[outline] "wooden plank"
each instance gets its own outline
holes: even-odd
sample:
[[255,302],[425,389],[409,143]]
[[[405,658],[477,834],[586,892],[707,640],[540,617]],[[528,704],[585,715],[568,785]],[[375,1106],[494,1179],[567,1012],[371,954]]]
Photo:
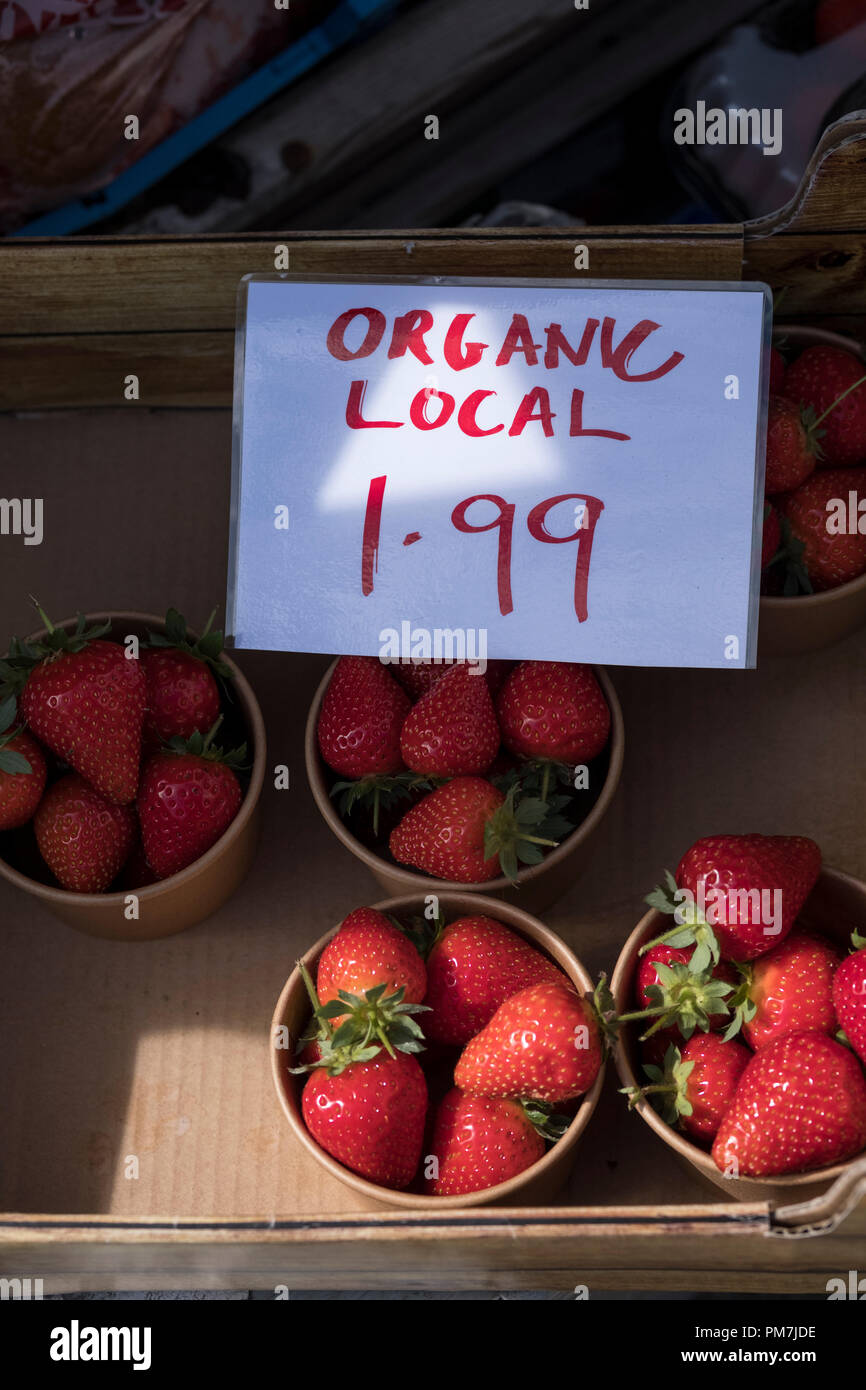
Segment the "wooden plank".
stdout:
[[854,112],[831,124],[824,133],[808,165],[798,191],[792,200],[781,209],[767,217],[746,223],[746,237],[749,242],[786,233],[866,231],[866,112]]
[[[171,205],[143,213],[132,225],[143,231],[227,230],[255,226],[421,226],[454,218],[468,199],[618,105],[635,90],[760,7],[755,0],[719,0],[710,7],[696,7],[691,0],[672,0],[648,16],[645,0],[618,0],[580,12],[566,0],[502,0],[494,6],[479,0],[431,0],[396,18],[376,39],[347,54],[229,133],[219,145],[250,170],[251,192],[243,201],[222,197],[193,221]],[[441,121],[439,141],[425,140],[424,123],[430,113]]]
[[[141,378],[140,406],[210,407],[231,406],[236,298],[240,277],[253,271],[273,272],[275,239],[254,237],[241,239],[208,238],[201,242],[171,239],[71,242],[8,241],[0,245],[0,410],[14,410],[121,405],[124,377],[133,372]],[[737,228],[660,229],[628,235],[617,229],[509,233],[480,229],[458,235],[452,232],[341,236],[286,234],[292,269],[311,273],[368,276],[399,274],[574,277],[574,246],[588,246],[590,272],[595,278],[740,279],[742,241]]]
[[799,316],[813,322],[819,317],[826,319],[838,315],[849,316],[866,313],[866,234],[859,232],[834,232],[794,233],[777,234],[763,238],[746,238],[743,274],[745,279],[764,281],[777,293],[785,291],[779,307],[781,316],[794,322]]

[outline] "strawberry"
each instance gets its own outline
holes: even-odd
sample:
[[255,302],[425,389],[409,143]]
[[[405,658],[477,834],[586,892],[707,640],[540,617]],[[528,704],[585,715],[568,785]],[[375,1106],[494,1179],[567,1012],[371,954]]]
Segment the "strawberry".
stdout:
[[513,880],[518,873],[518,862],[527,864],[541,862],[542,846],[553,847],[557,840],[530,832],[560,827],[559,818],[551,819],[547,804],[534,797],[517,802],[513,789],[507,796],[481,777],[457,777],[430,793],[408,811],[390,835],[389,846],[394,859],[428,874],[459,883],[486,882],[502,873]]
[[486,1026],[467,1044],[455,1067],[454,1083],[468,1094],[495,1098],[539,1100],[553,1105],[583,1094],[594,1084],[602,1063],[601,1031],[593,1007],[578,994],[570,982],[545,981],[523,990],[502,1003]]
[[801,582],[799,587],[819,592],[834,588],[866,573],[866,532],[837,529],[835,515],[841,503],[847,518],[850,492],[855,494],[855,507],[866,494],[866,477],[862,468],[821,470],[794,492],[779,501],[780,510],[794,538],[803,548],[795,558],[805,571],[809,583]]
[[38,847],[43,859],[62,886],[70,891],[84,893],[104,892],[119,873],[132,847],[136,830],[134,810],[109,801],[77,774],[71,773],[58,780],[46,793],[35,815],[34,826]]
[[546,1143],[519,1101],[468,1096],[455,1087],[446,1094],[436,1113],[429,1155],[425,1158],[425,1191],[432,1195],[449,1196],[484,1190],[507,1180],[526,1170],[544,1155]]
[[[690,968],[694,949],[673,947],[660,941],[639,962],[635,986],[639,1008],[658,1019],[652,1031],[663,1025],[664,1032],[671,1024],[676,1027],[680,1041],[691,1036],[696,1027],[704,1029],[725,1029],[730,1019],[728,996],[732,994],[739,978],[735,969],[726,962],[720,962],[709,972],[697,972]],[[658,1017],[661,1008],[665,1018]]]
[[144,751],[147,756],[175,738],[187,739],[197,732],[205,735],[220,714],[220,694],[215,675],[230,677],[230,668],[219,659],[223,648],[223,632],[211,630],[213,612],[200,638],[194,643],[187,630],[185,619],[176,609],[168,609],[164,633],[149,633],[149,647],[141,651],[141,660],[146,680],[146,709],[144,727]]
[[833,1034],[837,1027],[832,995],[832,981],[841,956],[829,943],[796,928],[783,942],[743,968],[744,978],[740,991],[731,1001],[735,1011],[735,1028],[742,1017],[742,1036],[752,1049],[758,1050],[774,1039],[794,1031],[815,1030]]
[[523,661],[510,673],[499,694],[496,707],[504,744],[514,753],[525,758],[546,759],[572,765],[584,763],[599,755],[606,747],[610,734],[610,710],[590,666],[561,662]]
[[335,1076],[321,1066],[310,1074],[303,1091],[302,1112],[307,1128],[319,1145],[346,1167],[377,1184],[396,1190],[405,1189],[414,1177],[421,1155],[428,1092],[422,1071],[416,1059],[401,1052],[392,1057],[382,1052],[371,1060],[349,1064]]
[[866,1080],[856,1056],[824,1033],[812,1030],[789,1033],[770,1042],[751,1058],[740,1079],[735,1095],[719,1129],[712,1152],[717,1167],[728,1176],[758,1177],[816,1170],[840,1162],[860,1152],[866,1145]]
[[140,838],[136,838],[117,881],[114,886],[117,891],[128,892],[135,892],[159,881],[156,875],[148,864]]
[[781,523],[778,511],[769,503],[765,503],[762,540],[761,571],[766,570],[778,551],[781,543]]
[[402,987],[407,1002],[419,1003],[424,999],[427,983],[424,961],[408,937],[384,914],[371,907],[355,909],[344,920],[336,934],[326,946],[319,960],[317,971],[317,991],[320,1002],[326,1004],[337,998],[341,990],[359,996],[376,985],[384,984],[389,994]]
[[467,665],[459,664],[450,668],[413,707],[407,716],[400,735],[400,752],[406,767],[419,774],[447,777],[483,774],[494,760],[500,744],[499,728],[486,681],[477,675],[473,675]]
[[[386,985],[380,983],[360,997],[345,990],[340,997],[322,1005],[306,967],[300,962],[299,969],[313,1007],[313,1023],[301,1039],[302,1055],[311,1055],[310,1063],[293,1066],[292,1073],[310,1072],[302,1097],[302,1115],[313,1138],[338,1161],[371,1181],[393,1189],[405,1189],[413,1179],[421,1156],[427,1104],[427,1086],[415,1054],[423,1049],[423,1033],[412,1015],[424,1011],[424,1006],[404,1001],[403,987],[386,996]],[[335,1030],[335,1017],[341,1020]]]
[[771,396],[781,392],[787,368],[786,361],[777,348],[773,347],[770,352],[770,365],[769,388]]
[[345,656],[339,660],[325,694],[318,719],[317,734],[321,755],[330,768],[346,777],[359,778],[396,772],[404,768],[400,752],[400,731],[411,706],[409,696],[392,678],[376,657]]
[[846,350],[832,345],[822,344],[808,347],[786,371],[783,394],[807,409],[806,422],[813,429],[822,428],[821,444],[822,460],[827,466],[843,466],[866,461],[866,373],[862,360]]
[[15,725],[16,703],[14,696],[8,696],[0,705],[0,832],[21,827],[31,820],[40,802],[47,778],[47,766],[42,750],[34,738]]
[[765,492],[769,495],[791,491],[805,481],[814,470],[821,453],[815,430],[805,423],[800,408],[795,401],[783,396],[770,395],[767,431]]
[[716,1033],[701,1033],[693,1036],[680,1047],[669,1046],[662,1066],[644,1065],[651,1083],[642,1087],[624,1088],[633,1106],[640,1096],[652,1096],[652,1103],[668,1124],[677,1126],[691,1137],[701,1141],[711,1141],[715,1136],[733,1100],[739,1080],[751,1057],[749,1050],[737,1041],[723,1039]]
[[40,608],[48,635],[36,643],[13,642],[9,657],[0,669],[7,688],[19,690],[18,712],[38,740],[77,771],[104,796],[120,805],[134,801],[138,783],[146,684],[140,661],[127,657],[124,646],[102,638],[110,629],[109,621],[88,631],[82,614],[73,633],[54,629]]
[[[427,694],[443,675],[456,664],[465,664],[472,667],[473,663],[454,662],[444,659],[411,658],[407,661],[399,660],[388,663],[391,672],[414,701]],[[498,659],[485,660],[486,668],[484,672],[485,681],[491,696],[497,693],[513,663]]]
[[174,739],[166,751],[156,754],[145,764],[137,804],[143,846],[147,862],[158,878],[163,879],[179,872],[206,853],[219,839],[234,819],[242,803],[242,790],[234,769],[242,764],[246,753],[246,745],[227,754],[212,743],[221,721],[221,716],[204,739],[198,732],[188,740]]
[[845,958],[838,968],[833,980],[833,1002],[838,1022],[848,1043],[866,1064],[866,941],[855,932],[853,940],[857,949]]
[[462,1047],[490,1021],[499,1006],[507,999],[530,985],[546,980],[565,980],[559,968],[525,939],[493,919],[482,915],[458,918],[443,929],[428,957],[426,1002],[431,1010],[424,1027],[428,1041]]
[[815,15],[815,43],[821,45],[862,23],[866,23],[866,0],[820,0]]
[[[750,961],[780,943],[790,931],[820,872],[822,854],[814,841],[803,837],[748,834],[708,836],[695,842],[680,862],[675,881],[668,873],[665,885],[647,896],[646,903],[663,912],[676,914],[680,924],[657,939],[675,947],[697,946],[689,965],[694,972],[704,970],[711,959]],[[644,945],[640,954],[647,954],[658,942]]]

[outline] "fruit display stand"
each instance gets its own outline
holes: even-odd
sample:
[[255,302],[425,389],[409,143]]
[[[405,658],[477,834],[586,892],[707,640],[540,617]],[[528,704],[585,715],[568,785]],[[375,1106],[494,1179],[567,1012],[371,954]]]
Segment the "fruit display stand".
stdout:
[[[553,1207],[471,1208],[449,1213],[366,1208],[296,1143],[276,1105],[268,1065],[268,1021],[294,959],[354,907],[382,896],[366,869],[339,846],[315,809],[303,767],[304,718],[328,658],[241,651],[237,660],[263,708],[271,767],[289,767],[288,790],[264,779],[261,845],[249,879],[215,916],[179,936],[140,944],[92,939],[69,929],[4,881],[0,886],[4,946],[0,1031],[6,1063],[0,1081],[0,1275],[43,1278],[45,1291],[166,1288],[533,1289],[642,1289],[825,1295],[828,1279],[862,1268],[866,1249],[866,1157],[811,1203],[734,1202],[684,1167],[619,1095],[613,1066],[565,1187]],[[111,608],[160,612],[172,602],[198,622],[225,591],[231,440],[231,379],[236,284],[244,273],[273,269],[276,237],[0,243],[0,437],[5,489],[45,498],[45,538],[39,548],[3,537],[0,631],[23,630],[28,592],[55,613]],[[611,968],[643,910],[642,896],[698,835],[726,829],[814,835],[828,865],[866,880],[863,690],[866,686],[866,628],[839,644],[795,657],[770,656],[749,672],[615,668],[611,673],[623,707],[627,749],[621,788],[594,840],[595,853],[581,880],[543,917],[594,974]],[[858,333],[866,319],[866,119],[849,119],[827,132],[796,200],[771,222],[744,226],[476,233],[294,234],[285,238],[293,271],[561,276],[574,264],[574,244],[588,245],[593,278],[762,279],[785,294],[782,317]],[[131,375],[140,383],[137,401],[123,396]]]

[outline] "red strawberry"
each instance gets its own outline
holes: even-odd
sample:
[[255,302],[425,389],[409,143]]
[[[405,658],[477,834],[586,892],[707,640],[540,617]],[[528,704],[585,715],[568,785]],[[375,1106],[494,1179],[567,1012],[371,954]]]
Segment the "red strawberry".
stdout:
[[426,1002],[432,1011],[426,1018],[424,1032],[429,1041],[462,1047],[490,1021],[497,1009],[505,1000],[532,984],[565,978],[557,966],[522,937],[487,916],[475,915],[457,919],[444,928],[428,957]]
[[45,758],[36,740],[16,726],[16,702],[13,695],[0,702],[0,831],[15,829],[29,822],[38,807],[45,786],[47,771]]
[[[739,980],[738,972],[726,962],[720,962],[709,972],[695,972],[690,968],[694,951],[693,947],[673,947],[664,942],[657,942],[639,962],[635,987],[639,1009],[652,1012],[663,1005],[668,1011],[664,1028],[658,1031],[668,1032],[668,1018],[679,1033],[678,1045],[693,1033],[695,1028],[724,1030],[731,1020],[727,1002]],[[730,986],[726,991],[718,989],[719,984]]]
[[590,1004],[582,998],[569,982],[546,981],[532,986],[505,1000],[488,1023],[466,1046],[455,1067],[454,1083],[468,1094],[511,1099],[532,1099],[556,1104],[583,1094],[593,1085],[602,1064],[602,1043],[597,1018]]
[[[454,664],[473,664],[469,663],[455,663],[449,660],[440,660],[420,658],[412,658],[408,661],[396,661],[389,663],[389,669],[413,700],[417,700],[428,692],[444,673],[451,669]],[[486,660],[485,680],[491,695],[495,694],[501,686],[513,663],[497,659]]]
[[133,845],[115,885],[116,890],[124,892],[135,892],[140,889],[158,882],[157,876],[148,865],[140,838],[137,838]]
[[513,753],[526,758],[545,758],[569,764],[579,764],[591,760],[604,750],[610,735],[610,710],[590,666],[561,662],[526,661],[520,663],[509,675],[499,694],[496,706],[504,743]]
[[400,731],[411,706],[409,698],[376,657],[340,657],[323,699],[317,726],[318,743],[323,760],[335,771],[349,778],[361,778],[400,771],[403,766],[400,750]]
[[313,1138],[340,1163],[370,1181],[395,1190],[405,1189],[414,1177],[421,1155],[428,1092],[423,1073],[415,1057],[398,1051],[393,1057],[382,1051],[369,1061],[351,1063],[334,1076],[323,1066],[311,1072],[304,1088],[302,1102],[303,1118]]
[[461,883],[486,882],[502,873],[514,881],[520,864],[540,863],[543,846],[554,846],[556,841],[537,832],[544,832],[548,817],[547,805],[535,798],[516,803],[516,788],[505,796],[487,780],[476,777],[457,777],[427,795],[407,812],[390,836],[389,846],[394,859],[434,876]]
[[821,1031],[801,1031],[775,1039],[752,1057],[741,1078],[732,1103],[725,1115],[711,1152],[718,1168],[728,1176],[757,1177],[816,1170],[843,1161],[860,1152],[866,1145],[866,1079],[855,1055]]
[[682,1048],[685,1040],[679,1028],[675,1027],[662,1028],[640,1040],[640,1054],[645,1071],[647,1066],[663,1067],[668,1050],[672,1045],[678,1049]]
[[761,564],[762,571],[766,569],[778,551],[781,543],[781,523],[778,511],[770,504],[766,502],[764,512]]
[[795,401],[785,397],[770,395],[767,434],[765,492],[769,495],[791,491],[805,481],[814,470],[820,454],[814,432],[804,423],[801,410]]
[[866,0],[820,0],[815,16],[815,43],[821,45],[862,23],[866,23]]
[[[754,959],[782,941],[790,931],[821,870],[821,853],[815,842],[802,836],[717,835],[698,840],[680,861],[676,881],[680,889],[686,891],[714,933],[723,959],[745,961]],[[665,934],[674,946],[685,944],[676,931]],[[691,933],[696,941],[707,935],[698,922]]]
[[770,353],[770,369],[769,388],[771,395],[777,395],[782,389],[787,365],[781,353],[774,346]]
[[136,827],[134,811],[129,807],[117,805],[104,797],[78,775],[71,773],[57,781],[45,795],[35,815],[34,826],[38,846],[43,859],[63,887],[71,891],[85,893],[103,893],[116,877],[125,862],[134,840]]
[[194,641],[188,632],[185,620],[176,609],[168,609],[164,633],[149,633],[149,646],[142,651],[141,659],[146,678],[147,702],[144,728],[145,754],[156,751],[173,738],[187,739],[196,732],[205,734],[218,718],[220,711],[220,694],[215,675],[230,676],[230,669],[220,658],[223,646],[223,632],[212,630],[213,612],[200,638]]
[[138,785],[142,727],[145,703],[145,680],[140,661],[128,658],[124,646],[101,638],[111,624],[86,632],[83,617],[72,634],[53,629],[43,615],[49,634],[40,644],[28,647],[36,656],[19,697],[18,712],[37,738],[110,800],[123,805],[133,801]]
[[[866,1064],[866,943],[853,953],[847,956],[838,967],[833,982],[833,1001],[838,1022],[852,1048],[856,1051],[862,1061]],[[855,945],[863,939],[855,935]]]
[[[826,469],[817,473],[793,493],[781,499],[779,505],[794,538],[804,546],[800,560],[813,590],[820,592],[834,588],[866,573],[866,531],[849,532],[847,520],[850,493],[855,493],[855,509],[866,496],[866,477],[863,469]],[[845,520],[836,520],[840,511]]]
[[412,942],[382,913],[371,907],[355,909],[345,918],[338,931],[325,948],[319,960],[317,971],[317,991],[320,1003],[324,1005],[337,998],[340,990],[359,996],[382,983],[390,994],[402,986],[406,1002],[421,1003],[426,993],[426,972],[424,962]]
[[155,755],[145,764],[137,805],[146,860],[159,879],[163,879],[179,872],[207,852],[222,835],[234,819],[242,803],[242,790],[233,767],[242,764],[246,746],[227,754],[212,744],[220,719],[205,739],[197,732],[185,743],[177,739],[175,748]]
[[471,674],[468,665],[458,664],[448,670],[414,706],[406,717],[400,736],[400,752],[406,767],[419,774],[447,777],[483,774],[493,761],[500,746],[499,728],[486,681],[477,675]]
[[698,1033],[679,1047],[669,1047],[662,1065],[644,1066],[651,1084],[628,1091],[632,1104],[640,1095],[653,1097],[653,1103],[667,1123],[677,1126],[698,1141],[712,1141],[733,1100],[739,1080],[751,1057],[749,1050],[737,1041],[723,1039],[716,1033]]
[[742,1026],[743,1039],[756,1051],[774,1039],[793,1031],[816,1030],[834,1034],[837,1024],[832,997],[832,980],[840,959],[839,953],[827,942],[796,928],[787,939],[748,966],[743,991],[747,1003]]
[[866,460],[866,370],[863,362],[847,350],[831,345],[822,344],[808,347],[786,371],[783,393],[790,399],[811,410],[809,421],[814,428],[820,427],[822,460],[827,466],[841,466],[859,463]]
[[425,1179],[425,1191],[433,1195],[448,1196],[480,1191],[495,1186],[524,1171],[544,1156],[545,1144],[522,1105],[517,1101],[467,1096],[455,1087],[442,1100],[435,1118],[430,1154],[425,1161],[425,1170],[430,1167],[433,1174]]

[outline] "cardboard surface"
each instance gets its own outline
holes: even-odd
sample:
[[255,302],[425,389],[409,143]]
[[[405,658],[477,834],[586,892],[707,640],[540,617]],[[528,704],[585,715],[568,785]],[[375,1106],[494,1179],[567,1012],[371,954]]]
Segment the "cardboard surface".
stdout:
[[[181,1217],[279,1217],[356,1211],[352,1195],[301,1153],[279,1112],[268,1069],[267,1034],[274,1003],[297,953],[353,907],[376,899],[376,885],[333,839],[317,815],[305,782],[302,754],[303,717],[325,658],[242,652],[238,660],[264,706],[271,762],[290,765],[291,789],[280,793],[265,784],[263,841],[252,875],[233,901],[207,923],[169,940],[129,946],[79,937],[4,883],[0,884],[0,921],[4,942],[0,997],[0,1047],[6,1063],[0,1076],[0,1208],[8,1212]],[[866,765],[861,755],[866,629],[840,646],[807,658],[762,663],[757,672],[612,671],[626,717],[626,765],[620,794],[596,838],[597,855],[591,871],[546,918],[594,972],[612,970],[620,945],[642,912],[641,897],[698,835],[724,830],[814,834],[828,863],[866,879],[862,810],[866,802]],[[35,591],[51,615],[104,607],[160,609],[175,601],[194,625],[224,593],[231,420],[228,412],[117,413],[0,419],[3,492],[45,498],[45,542],[26,549],[19,538],[0,537],[0,635],[32,628],[25,595]],[[578,1152],[571,1185],[561,1200],[582,1205],[716,1204],[722,1197],[681,1168],[618,1094],[612,1065],[602,1103]],[[139,1177],[124,1176],[127,1155],[138,1156]]]

